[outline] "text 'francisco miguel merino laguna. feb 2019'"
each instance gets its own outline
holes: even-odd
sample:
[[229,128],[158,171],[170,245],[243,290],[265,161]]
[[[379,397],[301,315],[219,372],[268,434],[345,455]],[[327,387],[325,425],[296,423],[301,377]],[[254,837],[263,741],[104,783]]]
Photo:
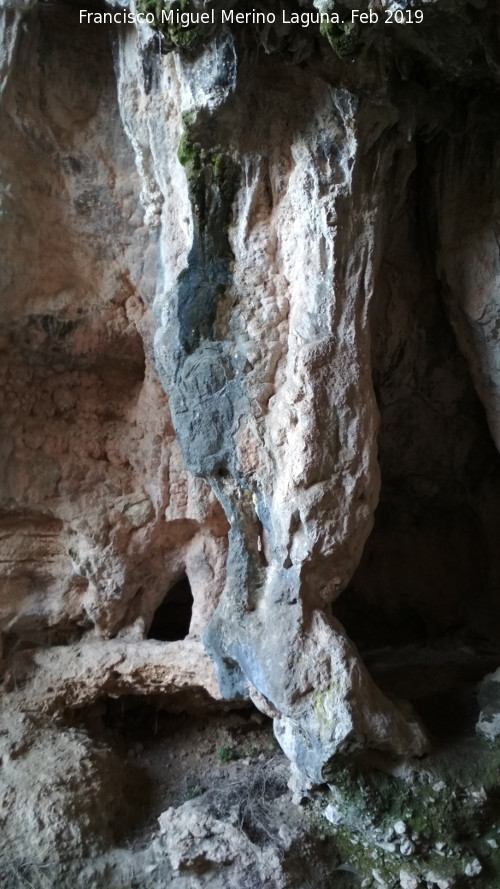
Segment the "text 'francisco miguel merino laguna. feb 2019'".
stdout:
[[423,10],[389,10],[381,11],[352,9],[346,17],[334,12],[329,13],[316,11],[294,12],[282,9],[280,13],[266,12],[253,9],[247,12],[237,12],[232,9],[227,10],[223,9],[193,12],[165,8],[160,10],[159,15],[152,12],[133,12],[125,9],[113,12],[95,12],[84,9],[79,10],[79,24],[127,24],[146,23],[150,25],[176,26],[187,29],[196,26],[224,24],[231,25],[260,25],[281,23],[285,25],[294,25],[306,28],[312,25],[331,24],[422,24],[424,15]]

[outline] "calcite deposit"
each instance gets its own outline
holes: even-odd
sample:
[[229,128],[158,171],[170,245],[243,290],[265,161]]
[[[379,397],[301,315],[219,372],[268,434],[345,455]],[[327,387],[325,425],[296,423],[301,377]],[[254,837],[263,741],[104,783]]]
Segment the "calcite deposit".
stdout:
[[[68,760],[88,757],[93,794],[102,783],[104,814],[89,800],[75,830],[75,855],[91,857],[116,842],[110,826],[129,806],[115,708],[195,713],[254,707],[273,720],[274,735],[292,764],[295,800],[329,781],[328,821],[357,835],[365,826],[371,854],[397,856],[369,874],[365,858],[351,865],[340,836],[335,867],[383,885],[441,885],[455,877],[432,858],[431,839],[422,842],[427,869],[408,870],[405,849],[415,850],[422,828],[406,791],[393,802],[391,776],[365,792],[350,773],[352,763],[411,776],[415,806],[428,807],[427,786],[440,785],[439,769],[419,773],[417,759],[432,753],[443,729],[431,692],[455,695],[460,680],[471,684],[498,666],[500,627],[498,530],[500,519],[498,296],[499,255],[498,100],[500,85],[500,16],[494,1],[364,2],[362,19],[354,2],[271,2],[251,21],[234,25],[223,11],[242,12],[239,4],[217,0],[165,5],[190,19],[162,23],[159,4],[110,2],[83,13],[73,3],[2,0],[0,171],[0,399],[0,620],[7,769],[5,825],[16,789],[60,735],[61,753],[51,761],[57,788],[67,782]],[[285,862],[298,828],[253,833],[230,805],[222,815],[206,800],[160,816],[161,832],[140,866],[166,855],[173,887],[183,867],[201,885],[226,886],[219,873],[231,865],[228,885],[289,885]],[[42,863],[72,805],[62,794],[28,848]],[[387,812],[397,811],[399,825],[414,818],[404,842],[392,842]],[[460,820],[454,802],[435,803],[441,826]],[[27,783],[18,803],[36,822],[36,800]],[[480,877],[471,845],[465,877]],[[119,791],[114,805],[106,773],[115,771]],[[86,770],[75,770],[75,800],[82,792]],[[43,779],[43,808],[50,813],[50,783]],[[117,872],[102,885],[124,889]],[[268,850],[253,854],[255,835]],[[65,833],[61,861],[72,844]]]
[[[380,486],[375,444],[378,415],[370,374],[368,307],[379,260],[376,246],[387,215],[385,181],[400,139],[385,140],[398,115],[390,103],[354,100],[344,88],[333,90],[320,72],[284,69],[272,59],[248,66],[237,81],[238,52],[232,34],[220,33],[199,60],[157,56],[151,82],[140,78],[142,59],[135,33],[122,43],[118,71],[118,90],[123,118],[143,174],[148,216],[158,225],[159,279],[154,306],[156,323],[155,352],[186,468],[209,479],[230,523],[227,577],[223,598],[203,638],[218,667],[219,680],[224,697],[251,696],[276,716],[279,740],[293,760],[318,780],[333,753],[370,744],[412,754],[425,751],[425,734],[377,692],[348,638],[324,611],[349,581],[370,529]],[[406,157],[398,174],[403,184],[412,169]],[[248,108],[254,124],[248,134]],[[322,162],[310,164],[318,152]]]

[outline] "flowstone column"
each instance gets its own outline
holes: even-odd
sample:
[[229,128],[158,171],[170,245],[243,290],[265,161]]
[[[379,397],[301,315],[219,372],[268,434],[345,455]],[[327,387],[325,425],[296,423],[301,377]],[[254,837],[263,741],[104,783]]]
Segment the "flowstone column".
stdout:
[[378,416],[371,379],[368,313],[388,205],[404,186],[412,164],[393,165],[399,139],[392,131],[397,116],[390,104],[374,104],[328,84],[311,65],[300,70],[269,59],[254,65],[240,61],[231,34],[222,32],[193,61],[178,55],[155,58],[147,92],[139,85],[137,49],[130,41],[122,45],[119,74],[121,108],[149,194],[156,193],[160,271],[156,302],[156,359],[187,469],[209,480],[224,507],[230,525],[226,588],[203,639],[216,664],[224,697],[249,697],[275,717],[275,733],[288,756],[314,780],[325,780],[332,757],[372,746],[404,755],[422,754],[427,742],[417,721],[384,697],[371,680],[353,644],[329,613],[329,606],[350,580],[370,530],[379,488],[376,443]]

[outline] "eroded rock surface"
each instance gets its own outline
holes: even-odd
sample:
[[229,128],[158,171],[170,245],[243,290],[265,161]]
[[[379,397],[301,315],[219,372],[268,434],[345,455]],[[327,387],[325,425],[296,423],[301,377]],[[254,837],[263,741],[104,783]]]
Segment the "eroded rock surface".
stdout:
[[[389,102],[362,101],[342,87],[332,90],[325,73],[314,68],[305,72],[270,61],[244,66],[231,33],[222,33],[196,61],[174,56],[154,60],[154,75],[145,89],[140,79],[141,54],[133,36],[122,44],[119,69],[121,111],[147,185],[149,217],[158,216],[160,275],[155,302],[157,362],[170,402],[174,426],[188,469],[209,479],[225,509],[231,527],[225,594],[204,638],[217,663],[222,692],[227,697],[257,693],[280,718],[276,731],[290,755],[319,779],[331,754],[368,743],[416,754],[426,748],[423,733],[377,693],[348,638],[323,612],[353,574],[371,526],[379,488],[376,442],[378,415],[371,380],[367,311],[389,209],[386,176],[406,136],[388,137],[399,116]],[[407,153],[390,185],[402,188],[413,167]],[[248,133],[248,108],[255,124]]]
[[[303,66],[286,65],[274,55],[249,61],[238,35],[221,28],[208,46],[192,54],[153,59],[147,83],[140,78],[143,53],[135,35],[122,42],[118,74],[121,111],[142,172],[149,217],[158,224],[160,276],[155,301],[157,364],[170,401],[174,426],[188,469],[210,480],[231,524],[225,592],[203,638],[217,665],[223,695],[248,694],[278,717],[276,732],[293,761],[320,780],[332,754],[370,745],[407,753],[421,753],[427,743],[418,725],[378,694],[348,638],[330,616],[329,607],[351,580],[372,525],[379,494],[376,440],[379,417],[372,384],[369,313],[405,195],[410,195],[418,159],[414,138],[421,128],[442,126],[454,114],[452,93],[436,108],[418,83],[405,97],[389,89],[392,72],[383,38],[374,51],[381,65],[377,76],[365,58],[352,73],[331,53],[301,49]],[[453,15],[453,39],[441,63],[445,78],[458,75],[456,54],[461,43],[473,53],[474,35],[466,35]],[[274,50],[298,50],[293,29],[278,29]],[[475,73],[491,86],[496,71],[485,58]],[[182,225],[172,226],[172,205]],[[406,78],[416,62],[406,59]],[[412,255],[408,241],[401,248]]]
[[[164,595],[181,576],[188,575],[193,596],[190,636],[197,638],[214,608],[224,581],[227,522],[208,486],[185,471],[172,428],[167,401],[158,380],[152,353],[151,299],[155,277],[155,258],[138,201],[140,186],[119,117],[107,32],[82,33],[79,53],[74,52],[72,12],[63,8],[55,14],[33,10],[19,33],[15,70],[3,94],[2,155],[2,387],[2,442],[0,538],[2,577],[1,618],[6,654],[22,646],[72,643],[87,633],[108,637],[129,631],[143,638]],[[199,674],[205,674],[204,656],[200,650]]]
[[[94,742],[70,713],[133,696],[181,711],[249,701],[274,719],[274,733],[305,783],[331,781],[330,815],[346,825],[364,792],[338,762],[374,749],[401,758],[428,752],[428,735],[412,708],[375,684],[353,640],[365,648],[471,632],[497,644],[500,633],[498,532],[500,469],[484,418],[498,446],[497,278],[498,274],[498,11],[494,3],[427,2],[422,25],[288,25],[155,31],[145,26],[79,25],[72,5],[3,4],[1,170],[2,400],[0,550],[2,581],[0,611],[6,663],[3,697],[19,731],[19,749],[29,777],[39,746],[50,745],[53,718],[61,728],[56,767],[64,784],[64,758],[89,757],[92,786],[99,787],[102,763],[120,773],[120,756]],[[187,869],[201,885],[217,885],[221,868],[247,862],[249,879],[289,885],[278,865],[279,846],[257,854],[250,840],[209,810],[190,805],[164,818],[157,852],[169,858],[169,880]],[[172,600],[188,637],[147,639],[160,605],[180,580],[193,598]],[[82,857],[112,844],[113,806],[104,780],[105,815],[75,848]],[[378,884],[424,880],[424,870],[408,871],[400,842],[389,870],[371,873]],[[63,798],[39,841],[48,849],[71,804]],[[354,4],[302,3],[299,9],[349,12]],[[385,2],[378,13],[413,10],[413,5]],[[466,877],[480,876],[470,847]],[[373,852],[392,842],[375,832]],[[38,805],[26,789],[26,812]],[[449,879],[438,867],[435,884]]]

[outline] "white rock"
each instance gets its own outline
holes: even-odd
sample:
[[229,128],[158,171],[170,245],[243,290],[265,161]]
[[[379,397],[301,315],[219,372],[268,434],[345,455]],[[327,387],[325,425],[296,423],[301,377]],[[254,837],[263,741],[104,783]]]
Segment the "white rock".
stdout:
[[452,889],[454,882],[451,878],[437,873],[433,871],[427,871],[425,875],[426,880],[428,885],[433,887],[436,886],[440,889]]
[[407,856],[413,855],[415,851],[416,846],[412,841],[408,839],[404,839],[400,845],[400,851],[402,855]]
[[323,815],[328,821],[334,825],[339,825],[342,821],[342,815],[339,809],[333,804],[329,804],[323,811]]
[[479,875],[482,871],[482,866],[479,860],[476,858],[468,862],[466,866],[464,871],[465,875],[470,877]]
[[399,874],[400,883],[401,889],[418,889],[420,881],[418,877],[414,874],[405,870],[401,870]]

